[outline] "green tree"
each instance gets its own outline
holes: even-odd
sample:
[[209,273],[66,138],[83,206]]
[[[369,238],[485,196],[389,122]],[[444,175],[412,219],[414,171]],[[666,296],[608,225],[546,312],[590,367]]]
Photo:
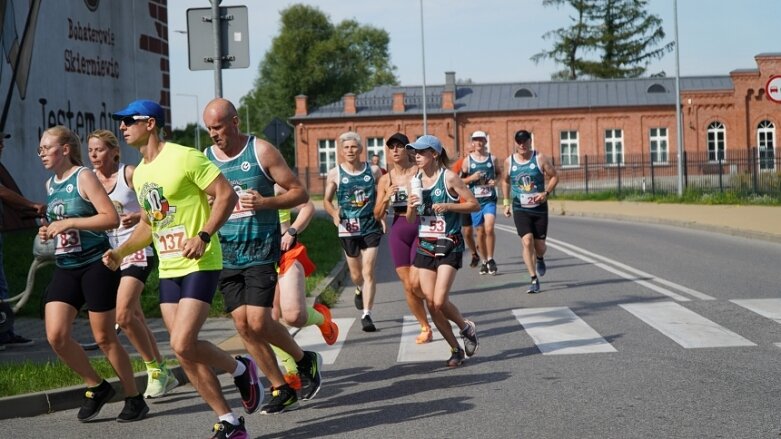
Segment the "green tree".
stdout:
[[[194,123],[189,123],[183,128],[175,129],[171,130],[169,135],[166,136],[166,139],[172,142],[186,146],[194,147],[198,144],[195,140],[195,133],[196,127]],[[202,150],[211,145],[211,139],[202,127],[198,129],[200,136],[200,145]]]
[[[581,77],[606,78],[619,78],[638,77],[645,74],[651,61],[662,57],[673,49],[675,43],[669,42],[658,47],[665,39],[661,18],[647,12],[647,0],[543,0],[543,6],[560,6],[566,4],[574,8],[577,13],[577,18],[569,17],[574,22],[571,26],[546,33],[544,37],[555,39],[552,50],[540,52],[531,58],[537,63],[543,59],[553,59],[556,63],[566,66],[564,70],[552,74],[553,79],[577,79]],[[596,59],[585,58],[586,53],[594,54]]]
[[[313,108],[337,101],[346,93],[362,93],[380,85],[399,83],[394,72],[396,68],[389,61],[389,37],[386,31],[351,20],[346,20],[336,25],[331,23],[328,16],[315,7],[297,4],[287,8],[280,13],[281,28],[259,67],[259,73],[252,91],[242,98],[240,112],[242,120],[246,119],[245,111],[249,108],[249,119],[253,131],[260,134],[265,126],[275,117],[286,119],[294,115],[295,105],[295,96],[302,94],[308,96],[308,107]],[[289,163],[293,163],[293,144],[290,140],[284,145],[279,145]]]

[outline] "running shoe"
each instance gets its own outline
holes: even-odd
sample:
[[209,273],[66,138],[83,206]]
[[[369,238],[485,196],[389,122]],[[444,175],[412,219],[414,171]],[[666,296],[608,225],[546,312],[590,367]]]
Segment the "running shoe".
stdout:
[[299,391],[302,386],[300,376],[296,372],[292,372],[284,375],[284,379],[287,384],[294,390]]
[[537,257],[539,258],[536,258],[536,269],[537,275],[541,277],[545,275],[546,271],[546,265],[544,259],[544,258]]
[[148,399],[163,397],[170,391],[180,384],[175,376],[170,370],[163,366],[160,368],[152,368],[147,370],[148,378],[146,389],[143,396]]
[[245,422],[243,417],[239,417],[239,425],[234,425],[227,421],[222,421],[214,425],[212,431],[216,434],[210,439],[250,439],[245,427]]
[[534,279],[533,279],[530,286],[527,290],[528,295],[529,294],[533,294],[541,292],[539,280],[540,279],[536,278]]
[[116,392],[113,388],[107,381],[103,380],[101,384],[93,388],[87,388],[82,404],[76,418],[81,422],[87,422],[95,418],[99,413],[103,406],[113,398]]
[[491,259],[486,262],[486,266],[488,271],[488,274],[495,275],[497,272],[497,267],[494,259]]
[[363,300],[362,291],[359,287],[355,289],[354,300],[354,304],[357,310],[363,310]]
[[364,315],[361,319],[362,329],[365,332],[375,332],[376,328],[370,315],[368,314]]
[[450,368],[461,366],[465,360],[465,354],[463,350],[458,347],[451,349],[451,356],[448,360],[446,364]]
[[304,351],[304,356],[300,362],[297,362],[302,387],[301,392],[301,400],[310,400],[319,392],[321,385],[321,374],[322,356],[318,353],[310,351]]
[[239,356],[235,356],[236,360],[241,362],[247,367],[242,375],[234,378],[234,382],[240,393],[244,409],[247,414],[255,413],[259,408],[264,396],[264,388],[260,386],[257,373],[257,367],[254,361],[251,357]]
[[478,338],[476,332],[476,325],[471,321],[465,319],[466,326],[461,332],[465,352],[468,357],[472,357],[478,350],[479,346]]
[[482,275],[488,274],[488,268],[487,263],[482,263],[479,270],[479,274]]
[[12,333],[6,338],[0,339],[0,345],[9,348],[28,346],[33,345],[34,341],[25,337],[21,336],[17,334]]
[[125,403],[121,412],[117,418],[117,422],[121,423],[138,421],[144,418],[149,411],[149,407],[144,400],[144,396],[140,394],[133,397],[129,397],[125,398]]
[[475,266],[476,268],[480,261],[480,258],[478,254],[476,253],[472,253],[471,260],[469,265],[474,268]]
[[329,308],[321,304],[314,304],[313,308],[324,316],[324,323],[318,326],[327,345],[333,345],[337,341],[339,333],[338,325],[333,320]]
[[416,339],[416,344],[423,344],[431,342],[433,339],[433,333],[430,327],[421,327],[421,331],[417,338]]
[[276,388],[271,388],[271,400],[261,408],[261,414],[275,414],[284,412],[294,410],[299,408],[298,398],[294,389],[289,384],[285,384]]

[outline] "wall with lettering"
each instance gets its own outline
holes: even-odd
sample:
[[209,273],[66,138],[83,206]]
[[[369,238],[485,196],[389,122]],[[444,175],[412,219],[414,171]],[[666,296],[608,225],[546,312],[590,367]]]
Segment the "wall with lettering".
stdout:
[[75,131],[83,139],[82,154],[88,164],[85,139],[94,129],[110,129],[117,135],[122,146],[123,161],[134,164],[140,159],[136,150],[125,145],[117,124],[110,116],[133,100],[141,98],[157,101],[166,109],[170,125],[170,92],[168,46],[167,9],[165,0],[142,0],[121,2],[105,0],[8,0],[0,3],[0,102],[0,132],[12,135],[6,141],[1,160],[26,196],[36,200],[44,200],[43,184],[49,173],[44,170],[36,153],[41,134],[47,128],[56,125],[64,125]]

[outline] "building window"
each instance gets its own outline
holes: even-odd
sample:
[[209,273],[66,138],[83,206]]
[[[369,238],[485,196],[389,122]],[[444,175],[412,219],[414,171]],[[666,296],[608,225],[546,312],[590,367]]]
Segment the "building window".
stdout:
[[619,165],[623,163],[623,135],[621,129],[609,129],[605,131],[605,156],[606,164]]
[[762,120],[757,127],[757,141],[759,161],[759,166],[761,170],[774,170],[775,168],[774,152],[775,144],[775,128],[773,122],[766,120]]
[[318,141],[319,167],[319,173],[324,176],[331,169],[337,165],[336,156],[336,140],[332,139],[322,139]]
[[649,133],[650,137],[650,151],[651,159],[654,164],[668,164],[668,159],[669,146],[668,137],[668,132],[667,128],[651,128]]
[[560,131],[560,146],[561,166],[566,167],[575,167],[579,165],[578,131]]
[[367,157],[371,162],[371,157],[376,154],[380,157],[380,167],[385,168],[386,166],[385,150],[384,145],[385,142],[383,138],[372,137],[367,139]]
[[726,130],[723,123],[717,121],[710,124],[707,129],[708,160],[714,162],[725,159],[725,152],[726,144],[725,146]]

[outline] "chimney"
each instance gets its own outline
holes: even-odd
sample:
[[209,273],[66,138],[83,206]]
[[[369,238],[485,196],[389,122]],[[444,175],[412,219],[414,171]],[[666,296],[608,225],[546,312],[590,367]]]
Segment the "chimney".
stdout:
[[392,111],[395,113],[401,113],[405,112],[405,102],[404,104],[405,96],[405,92],[394,92],[393,95]]
[[356,114],[356,95],[352,93],[347,93],[349,94],[344,95],[344,114]]
[[305,116],[308,114],[307,101],[307,95],[297,95],[295,98],[296,107],[295,110],[295,116]]
[[446,78],[444,89],[442,95],[442,110],[453,110],[455,107],[454,103],[456,90],[455,87],[455,72],[445,72]]

